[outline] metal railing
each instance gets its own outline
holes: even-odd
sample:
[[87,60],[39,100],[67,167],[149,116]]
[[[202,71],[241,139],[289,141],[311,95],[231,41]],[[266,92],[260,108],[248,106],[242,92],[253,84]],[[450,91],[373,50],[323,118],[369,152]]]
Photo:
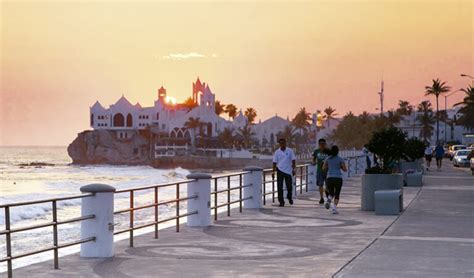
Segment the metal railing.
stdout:
[[[214,220],[218,220],[218,209],[222,207],[227,207],[227,216],[231,216],[231,205],[238,203],[239,205],[239,212],[242,212],[243,202],[244,201],[252,198],[251,197],[243,198],[243,188],[252,186],[252,184],[243,185],[243,175],[249,173],[244,171],[236,173],[213,176],[211,180],[213,187],[213,191],[211,191],[211,197],[213,197],[213,205],[209,209],[214,210]],[[220,193],[225,193],[227,198],[226,202],[218,204],[218,197]],[[219,190],[218,185],[218,180],[223,178],[226,182],[226,188]],[[231,200],[231,192],[237,190],[239,191],[239,196],[237,200]],[[238,177],[238,186],[231,187],[231,177]]]
[[[16,259],[29,256],[48,251],[53,251],[55,269],[59,268],[58,255],[59,249],[96,240],[95,236],[71,242],[60,244],[58,234],[58,226],[65,224],[93,219],[96,215],[89,215],[58,221],[57,212],[57,203],[61,201],[91,197],[95,193],[89,193],[64,197],[26,202],[13,203],[0,205],[5,211],[5,230],[0,230],[0,235],[6,235],[6,257],[0,258],[0,262],[7,262],[8,277],[12,277],[12,261]],[[154,226],[154,237],[159,238],[159,225],[166,222],[175,221],[176,232],[180,231],[180,219],[197,213],[197,211],[180,212],[180,204],[199,196],[181,196],[180,190],[182,185],[186,185],[197,180],[188,179],[175,182],[117,190],[114,194],[129,194],[129,207],[114,211],[114,215],[121,215],[128,214],[128,228],[117,231],[114,231],[114,235],[129,233],[129,246],[134,247],[134,231]],[[227,216],[231,215],[232,204],[238,204],[239,212],[242,212],[243,202],[253,197],[244,198],[243,193],[244,188],[252,186],[252,184],[244,184],[244,175],[251,172],[243,171],[234,173],[215,175],[210,178],[211,186],[211,199],[213,204],[210,208],[214,213],[214,220],[218,219],[219,208],[226,207]],[[12,254],[11,238],[12,234],[46,227],[53,227],[53,246],[17,255]],[[37,204],[52,203],[52,221],[25,227],[11,228],[10,208]],[[262,174],[262,192],[263,204],[266,205],[268,196],[271,195],[271,201],[275,203],[275,196],[277,192],[276,177],[270,177],[273,169],[263,169]],[[296,166],[296,174],[293,181],[293,185],[295,189],[295,195],[302,194],[303,190],[308,191],[309,182],[309,168],[312,164],[305,164]],[[366,160],[366,155],[345,158],[348,164],[349,171],[348,175],[361,173],[361,166],[365,165],[361,159]],[[135,212],[146,209],[153,209],[154,220],[144,224],[136,225]],[[144,205],[136,206],[136,192],[151,191],[153,200]],[[160,207],[171,204],[176,206],[174,216],[160,220]],[[160,189],[175,187],[175,198],[168,200],[160,200]],[[220,194],[225,194],[226,202],[219,202]],[[232,186],[233,178],[238,180],[238,186]],[[219,188],[219,183],[222,179],[226,188]],[[231,192],[238,191],[238,198],[235,194],[233,200]],[[268,184],[271,184],[271,189],[267,192]]]
[[[262,190],[263,204],[266,205],[267,197],[268,195],[272,195],[271,200],[273,204],[275,201],[275,195],[278,190],[276,189],[277,185],[276,178],[276,174],[274,177],[272,174],[274,169],[271,168],[263,170],[262,179],[263,177],[262,185],[263,189]],[[304,193],[303,192],[303,188],[305,188],[305,192],[308,192],[309,178],[308,179],[309,171],[308,167],[312,164],[304,164],[296,166],[295,173],[296,171],[293,181],[293,185],[295,189],[295,196],[298,195],[298,189],[300,190],[300,194]],[[271,184],[271,190],[267,192],[267,184]],[[268,178],[270,175],[270,179]]]
[[363,174],[367,165],[366,161],[367,157],[367,155],[356,155],[358,156],[353,156],[344,158],[345,162],[346,162],[348,171],[347,172],[347,177],[349,177],[360,174]]
[[[0,205],[0,209],[4,209],[5,217],[5,230],[0,230],[0,235],[6,235],[6,257],[0,258],[0,262],[7,262],[7,274],[9,278],[13,276],[12,260],[13,260],[49,251],[53,251],[54,265],[55,270],[59,268],[59,258],[58,251],[59,249],[92,241],[95,241],[95,237],[86,238],[75,241],[60,244],[60,241],[58,235],[58,226],[70,223],[82,221],[95,218],[95,215],[88,215],[60,221],[58,220],[57,207],[57,203],[61,201],[84,198],[94,196],[94,193],[84,194],[70,196],[24,202],[20,202]],[[44,228],[47,227],[52,227],[53,231],[53,245],[48,247],[20,254],[13,254],[12,249],[12,234],[37,229]],[[10,208],[15,207],[20,207],[39,204],[43,204],[46,203],[51,203],[52,221],[34,225],[15,228],[12,228]]]
[[[175,221],[176,232],[179,232],[180,223],[180,219],[197,213],[197,211],[188,212],[180,215],[180,203],[192,199],[196,199],[197,195],[182,197],[180,195],[180,185],[189,183],[195,180],[181,180],[183,181],[154,185],[118,190],[114,194],[129,193],[129,208],[114,211],[114,215],[129,213],[129,228],[113,232],[116,235],[128,232],[129,234],[129,246],[134,247],[134,231],[154,226],[154,237],[159,238],[159,224],[171,221]],[[153,208],[154,219],[152,222],[135,226],[135,212],[141,210],[148,208]],[[135,207],[135,192],[139,191],[153,191],[153,198],[152,203]],[[159,207],[174,203],[176,207],[176,211],[175,216],[163,219],[159,219]],[[170,200],[160,201],[159,198],[159,189],[162,188],[172,187],[175,186],[175,198]]]

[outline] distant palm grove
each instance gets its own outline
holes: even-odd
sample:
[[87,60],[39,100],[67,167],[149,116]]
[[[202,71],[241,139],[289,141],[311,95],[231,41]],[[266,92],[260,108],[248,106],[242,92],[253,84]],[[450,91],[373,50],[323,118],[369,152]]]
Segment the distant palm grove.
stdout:
[[[382,113],[373,114],[366,112],[356,115],[350,111],[338,119],[335,108],[329,106],[321,111],[316,111],[317,118],[312,117],[305,107],[301,108],[280,132],[261,142],[255,138],[255,122],[257,115],[256,109],[251,107],[245,109],[244,113],[246,120],[246,125],[237,129],[225,128],[217,137],[219,147],[228,148],[240,148],[251,149],[255,152],[263,152],[268,153],[275,148],[278,138],[285,138],[290,146],[296,148],[298,153],[306,152],[312,148],[319,138],[324,137],[332,143],[338,144],[340,148],[349,149],[353,148],[360,149],[368,142],[375,131],[393,126],[399,127],[411,137],[415,137],[435,145],[437,141],[446,143],[453,140],[453,130],[455,126],[461,126],[468,131],[474,130],[474,94],[472,85],[456,90],[465,94],[463,101],[453,105],[453,109],[440,109],[440,103],[439,98],[447,96],[451,89],[446,83],[438,79],[434,79],[431,84],[424,88],[426,97],[434,97],[434,106],[430,100],[424,100],[414,106],[405,100],[400,100],[398,108]],[[217,115],[227,114],[228,118],[233,120],[238,114],[239,108],[233,104],[226,104],[216,101],[215,106],[215,111]],[[199,134],[198,130],[203,127],[198,118],[190,118],[185,125],[194,135]],[[194,137],[195,146],[209,147],[206,143]]]

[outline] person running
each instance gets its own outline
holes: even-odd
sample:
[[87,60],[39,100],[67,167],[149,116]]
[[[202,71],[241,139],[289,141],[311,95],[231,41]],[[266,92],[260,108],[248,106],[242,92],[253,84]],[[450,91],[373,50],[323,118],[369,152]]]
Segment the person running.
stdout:
[[438,142],[436,147],[435,148],[434,152],[437,164],[437,170],[440,171],[441,171],[443,156],[444,158],[444,149],[440,142]]
[[426,165],[426,170],[429,171],[430,167],[430,166],[432,159],[433,150],[429,143],[427,141],[426,146],[424,153]]
[[[326,176],[327,172],[323,170],[323,166],[324,162],[329,155],[329,149],[327,148],[326,141],[326,140],[322,138],[318,140],[319,149],[314,150],[313,155],[313,165],[317,165],[317,172],[316,183],[319,188],[320,198],[319,204],[324,204],[324,185],[326,180]],[[326,198],[328,195],[326,191],[326,193]]]
[[296,162],[296,158],[294,153],[291,149],[286,147],[286,140],[282,138],[278,140],[280,148],[275,151],[273,159],[273,167],[272,178],[275,179],[275,172],[277,172],[277,190],[278,194],[279,206],[282,207],[285,205],[283,193],[283,182],[287,183],[286,184],[287,190],[287,197],[291,206],[293,204],[292,191],[293,177],[295,174]]
[[323,165],[323,169],[327,171],[327,177],[326,184],[327,190],[329,195],[325,204],[325,208],[327,209],[331,208],[333,214],[338,214],[337,206],[339,202],[341,189],[343,184],[342,174],[341,170],[347,173],[347,168],[345,164],[344,159],[338,156],[339,150],[338,146],[333,146],[331,149],[331,153],[329,157],[325,161]]

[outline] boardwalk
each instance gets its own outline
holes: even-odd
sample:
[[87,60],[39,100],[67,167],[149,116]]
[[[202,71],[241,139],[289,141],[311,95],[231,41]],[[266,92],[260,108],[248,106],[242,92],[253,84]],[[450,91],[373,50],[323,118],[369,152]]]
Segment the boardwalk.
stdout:
[[61,270],[54,270],[49,262],[42,263],[15,270],[16,277],[242,277],[268,276],[277,277],[387,277],[474,277],[474,179],[466,171],[446,166],[444,172],[429,172],[425,177],[424,188],[405,188],[405,205],[409,208],[400,216],[376,216],[371,212],[360,212],[359,195],[360,178],[347,179],[343,191],[339,215],[332,215],[316,203],[318,199],[314,192],[299,196],[294,206],[281,208],[270,205],[259,211],[245,209],[243,214],[234,213],[231,217],[223,216],[209,228],[202,229],[183,227],[179,234],[169,229],[160,232],[160,239],[154,240],[150,234],[136,237],[135,248],[129,248],[126,240],[116,244],[116,257],[108,260],[82,259],[75,255],[61,258]]

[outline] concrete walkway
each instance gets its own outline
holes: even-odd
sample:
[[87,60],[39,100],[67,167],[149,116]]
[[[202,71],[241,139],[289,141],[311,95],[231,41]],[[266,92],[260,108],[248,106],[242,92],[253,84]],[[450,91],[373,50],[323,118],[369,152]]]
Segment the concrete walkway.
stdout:
[[474,277],[474,177],[465,169],[455,169],[445,161],[446,165],[442,172],[428,172],[424,177],[425,185],[416,199],[407,210],[390,228],[359,256],[344,268],[336,277]]
[[281,208],[270,205],[261,210],[246,210],[241,214],[234,212],[231,217],[221,216],[220,220],[207,229],[183,228],[179,234],[170,229],[160,230],[160,239],[156,240],[150,235],[135,237],[135,248],[129,248],[126,240],[116,243],[116,257],[107,260],[81,259],[77,254],[60,258],[60,270],[54,270],[50,261],[15,270],[15,277],[239,277],[330,277],[334,275],[338,277],[473,277],[474,237],[473,231],[474,179],[464,172],[452,169],[444,172],[429,172],[425,179],[425,187],[421,190],[417,188],[405,188],[405,206],[410,205],[402,216],[377,216],[372,212],[360,212],[360,178],[346,179],[342,194],[339,215],[333,215],[316,203],[320,199],[314,192],[299,196],[294,206]]

